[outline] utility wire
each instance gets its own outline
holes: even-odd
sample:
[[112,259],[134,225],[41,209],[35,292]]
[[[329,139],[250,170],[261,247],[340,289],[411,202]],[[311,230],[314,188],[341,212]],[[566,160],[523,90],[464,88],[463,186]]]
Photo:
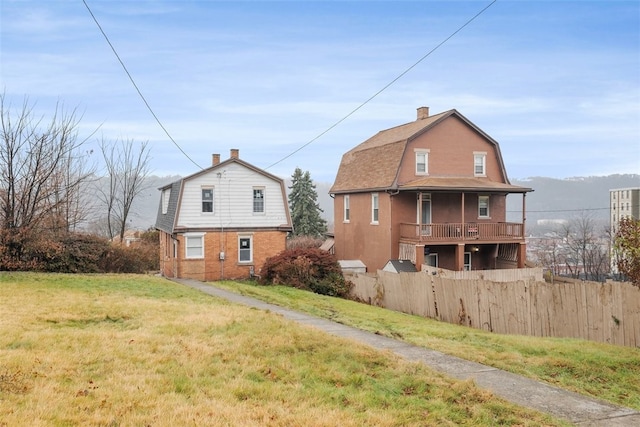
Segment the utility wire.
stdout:
[[174,139],[169,133],[155,113],[138,87],[118,53],[105,32],[102,28],[86,1],[87,0],[82,0],[85,6],[116,57],[142,100],[151,114],[155,119],[159,125],[172,142],[187,159],[191,161],[194,165],[200,169],[204,169],[190,157]]
[[[526,209],[526,213],[547,213],[568,212],[572,212],[593,211],[610,210],[610,207],[606,207],[604,208],[592,208],[570,209],[547,210],[532,210]],[[521,210],[516,211],[512,210],[506,212],[513,213],[521,212]],[[633,208],[637,207],[636,205],[632,205]]]
[[295,150],[281,159],[265,168],[268,169],[278,164],[292,156],[308,146],[320,138],[343,122],[391,86],[447,42],[482,14],[498,0],[494,0],[485,7],[432,49],[381,89],[335,123],[312,139]]

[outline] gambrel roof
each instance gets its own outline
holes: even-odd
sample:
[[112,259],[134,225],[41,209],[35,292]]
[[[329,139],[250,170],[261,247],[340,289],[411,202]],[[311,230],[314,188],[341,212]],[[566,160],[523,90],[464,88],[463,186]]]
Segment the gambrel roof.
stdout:
[[236,157],[232,157],[222,162],[219,162],[209,167],[159,188],[161,193],[170,190],[169,198],[166,213],[163,214],[162,197],[159,205],[158,210],[155,228],[171,234],[176,231],[176,223],[177,219],[180,214],[180,206],[186,181],[192,180],[206,174],[219,172],[224,173],[225,168],[232,164],[237,164],[247,169],[274,181],[279,184],[286,215],[286,224],[279,225],[279,228],[289,232],[292,228],[285,187],[284,180]]
[[[511,185],[508,180],[500,152],[498,143],[456,110],[452,109],[435,115],[422,118],[405,124],[381,131],[343,155],[335,181],[330,191],[333,194],[372,191],[422,189],[432,188],[436,189],[477,190],[482,191],[489,190],[509,192],[527,192],[532,190]],[[432,176],[423,178],[407,183],[399,183],[397,178],[408,143],[450,117],[454,117],[460,120],[495,147],[503,177],[503,183],[495,182],[485,178],[467,177],[438,177]]]

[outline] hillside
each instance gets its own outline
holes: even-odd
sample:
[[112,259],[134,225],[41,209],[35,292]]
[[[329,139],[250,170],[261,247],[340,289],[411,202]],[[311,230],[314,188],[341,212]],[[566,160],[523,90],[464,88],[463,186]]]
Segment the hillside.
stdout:
[[[544,177],[535,177],[524,180],[514,180],[511,184],[534,188],[533,192],[528,194],[526,198],[527,220],[529,225],[533,225],[540,220],[568,220],[586,214],[598,221],[609,222],[609,190],[619,188],[640,187],[640,175],[625,174],[627,175],[618,175],[583,177],[560,179]],[[519,217],[521,208],[521,198],[517,196],[511,196],[508,201],[507,208],[509,212],[517,211]]]

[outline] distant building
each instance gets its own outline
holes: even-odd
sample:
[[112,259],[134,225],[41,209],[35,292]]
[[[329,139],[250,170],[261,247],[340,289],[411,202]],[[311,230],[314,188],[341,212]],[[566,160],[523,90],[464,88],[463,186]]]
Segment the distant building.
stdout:
[[[613,240],[617,234],[619,221],[623,218],[628,217],[636,219],[640,219],[640,187],[636,187],[634,188],[630,188],[614,189],[610,190],[610,212],[611,246],[613,249]],[[618,273],[616,260],[612,253],[611,260],[611,271],[614,273]]]

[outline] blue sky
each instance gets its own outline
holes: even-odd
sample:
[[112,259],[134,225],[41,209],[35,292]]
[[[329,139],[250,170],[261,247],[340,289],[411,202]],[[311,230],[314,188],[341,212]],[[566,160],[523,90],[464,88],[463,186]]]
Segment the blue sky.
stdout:
[[[415,120],[416,107],[429,106],[432,114],[455,108],[500,143],[507,171],[512,180],[541,175],[558,178],[640,172],[640,1],[427,1],[322,1],[145,1],[85,0],[158,118],[181,148],[202,168],[210,165],[212,152],[226,159],[231,148],[240,148],[240,158],[282,177],[290,177],[297,166],[310,172],[316,182],[333,182],[342,154],[380,130]],[[192,174],[199,168],[178,150],[149,112],[81,0],[1,0],[0,87],[8,100],[19,106],[27,95],[38,113],[50,116],[57,101],[82,113],[80,136],[85,137],[97,130],[88,143],[94,145],[97,138],[149,141],[155,175]],[[290,155],[329,128],[391,82],[491,3],[486,11],[354,114],[298,152]]]

